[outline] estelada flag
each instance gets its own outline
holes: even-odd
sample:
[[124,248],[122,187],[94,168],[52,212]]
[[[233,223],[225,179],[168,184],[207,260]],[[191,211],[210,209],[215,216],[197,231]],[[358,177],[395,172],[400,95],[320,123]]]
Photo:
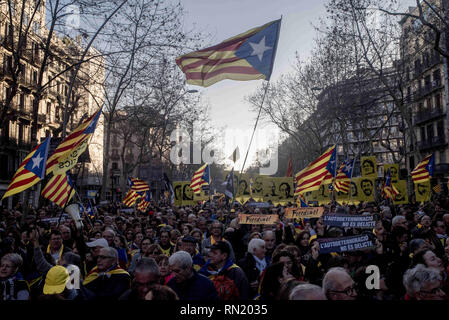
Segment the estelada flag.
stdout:
[[306,192],[310,191],[319,190],[321,183],[325,184],[327,179],[330,175],[331,179],[335,173],[336,159],[336,145],[334,145],[327,150],[319,157],[315,160],[311,162],[308,166],[296,174],[295,178],[296,186],[295,195],[299,195]]
[[51,138],[47,137],[43,142],[35,147],[25,158],[14,175],[2,199],[21,192],[32,186],[41,180],[45,177],[45,171],[48,152],[49,147]]
[[180,56],[176,60],[176,62],[186,76],[187,83],[189,84],[207,87],[219,81],[226,79],[243,81],[259,79],[269,80],[272,72],[279,35],[281,20],[276,20],[250,30],[226,40],[216,45]]
[[422,160],[415,168],[411,173],[412,179],[415,184],[430,181],[430,179],[433,175],[434,168],[435,164],[434,155],[433,153]]
[[58,160],[62,158],[67,155],[73,151],[82,143],[87,139],[92,136],[95,131],[98,120],[101,114],[102,108],[100,109],[79,126],[69,135],[61,142],[51,156],[48,158],[47,163],[46,173],[47,175],[52,172],[57,168],[58,164]]
[[191,180],[190,187],[194,192],[195,193],[200,193],[201,191],[201,187],[204,185],[209,185],[210,183],[210,176],[209,165],[206,163],[197,170],[194,174]]

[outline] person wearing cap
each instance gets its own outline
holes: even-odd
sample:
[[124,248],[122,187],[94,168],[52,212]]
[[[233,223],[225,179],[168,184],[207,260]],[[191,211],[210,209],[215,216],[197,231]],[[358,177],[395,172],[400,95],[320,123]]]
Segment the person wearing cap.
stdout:
[[97,258],[97,266],[92,269],[83,282],[84,287],[90,296],[88,300],[114,300],[119,298],[124,292],[130,288],[131,278],[128,272],[120,268],[118,264],[118,255],[117,250],[111,247],[104,247],[99,250]]
[[[51,268],[46,275],[45,279],[45,283],[43,289],[43,295],[37,299],[42,300],[56,299],[59,300],[83,300],[82,295],[80,295],[80,291],[79,287],[80,283],[77,284],[73,283],[71,287],[68,284],[71,278],[69,272],[67,268],[63,266],[58,265]],[[79,273],[79,268],[72,265],[71,267],[74,271]],[[79,281],[79,278],[75,277],[73,281]]]
[[[228,243],[223,241],[219,241],[212,245],[209,254],[209,258],[205,265],[200,269],[199,273],[204,275],[214,282],[220,299],[223,300],[247,300],[249,297],[249,283],[244,271],[230,259],[230,247]],[[229,279],[233,285],[231,285],[226,281],[226,287],[220,286],[224,279]]]
[[104,248],[108,248],[109,246],[107,240],[103,238],[100,238],[90,242],[85,243],[87,247],[90,248],[90,254],[86,255],[85,262],[85,268],[87,273],[93,269],[96,266],[97,262],[97,258],[101,249]]
[[180,250],[188,252],[191,255],[193,263],[193,266],[196,271],[200,270],[201,268],[205,263],[205,261],[203,257],[197,248],[197,239],[192,236],[188,235],[185,235],[181,240],[181,245]]

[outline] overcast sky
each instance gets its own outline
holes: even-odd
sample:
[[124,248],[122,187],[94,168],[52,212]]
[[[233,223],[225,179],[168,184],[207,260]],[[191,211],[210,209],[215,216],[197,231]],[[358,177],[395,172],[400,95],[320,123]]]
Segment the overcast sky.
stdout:
[[[271,81],[275,80],[282,74],[291,71],[295,58],[295,51],[297,51],[302,59],[309,57],[316,33],[312,25],[318,25],[319,18],[324,18],[326,14],[324,5],[327,1],[321,0],[182,0],[181,2],[187,12],[185,19],[185,26],[190,29],[194,24],[198,30],[206,31],[212,34],[209,45],[213,45],[233,36],[282,17],[280,36]],[[192,88],[199,90],[211,107],[211,122],[214,127],[226,127],[225,154],[231,154],[237,142],[240,148],[241,159],[236,166],[240,171],[257,114],[251,111],[249,105],[243,98],[253,92],[265,80],[241,81],[224,80],[206,88],[192,86]],[[266,147],[276,139],[276,128],[266,123],[259,123],[256,136],[258,140],[254,141],[245,168],[255,159],[255,152],[257,148]],[[403,2],[412,4],[413,0],[404,0]],[[246,134],[242,134],[242,130],[246,131]]]

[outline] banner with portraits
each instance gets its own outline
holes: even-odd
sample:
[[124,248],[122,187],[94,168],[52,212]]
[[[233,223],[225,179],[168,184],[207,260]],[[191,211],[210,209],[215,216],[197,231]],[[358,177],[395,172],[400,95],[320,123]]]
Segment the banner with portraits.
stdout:
[[428,182],[414,184],[415,193],[416,201],[419,202],[425,202],[430,201],[431,197],[431,194],[430,181],[426,181]]
[[391,170],[391,178],[392,182],[395,182],[399,180],[399,164],[384,164],[383,167],[383,175],[385,178],[387,174],[389,169]]
[[399,194],[397,194],[395,200],[392,202],[395,204],[408,204],[409,202],[407,188],[407,181],[405,180],[400,180],[391,184],[399,191]]
[[289,201],[292,202],[294,201],[293,196],[294,191],[293,188],[293,177],[279,177],[263,176],[263,197],[264,201],[270,201],[275,204],[287,204]]
[[348,193],[349,194],[337,193],[336,198],[337,202],[341,203],[352,204],[357,204],[361,202],[370,202],[374,201],[375,189],[375,178],[363,177],[353,177],[350,183],[350,189]]
[[363,156],[360,161],[361,165],[362,178],[363,177],[370,177],[374,178],[377,177],[377,164],[376,157],[374,156]]
[[194,205],[197,203],[197,199],[194,198],[194,193],[192,189],[190,187],[190,181],[175,181],[174,180],[173,185],[175,196],[175,205]]
[[252,198],[256,201],[263,201],[264,197],[264,179],[269,178],[268,176],[260,175],[254,175],[250,180],[250,185],[252,180]]

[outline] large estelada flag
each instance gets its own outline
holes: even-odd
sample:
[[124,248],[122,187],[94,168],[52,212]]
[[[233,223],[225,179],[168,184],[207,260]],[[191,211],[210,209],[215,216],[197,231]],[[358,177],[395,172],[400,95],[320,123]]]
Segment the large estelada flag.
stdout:
[[354,159],[350,160],[348,160],[343,162],[340,166],[338,170],[336,178],[334,183],[336,191],[342,193],[347,194],[350,188],[350,183],[352,178],[352,174],[354,165]]
[[46,174],[50,173],[57,169],[59,164],[59,160],[68,155],[73,151],[92,135],[95,131],[98,120],[101,114],[102,108],[100,108],[97,112],[92,115],[84,122],[80,125],[69,135],[61,142],[51,156],[48,158],[47,163]]
[[25,158],[14,175],[2,199],[21,192],[32,186],[41,180],[45,177],[45,170],[48,152],[51,138],[47,137],[43,142],[35,147]]
[[415,184],[430,181],[430,179],[433,175],[434,168],[435,164],[434,159],[434,154],[431,154],[423,159],[415,168],[411,173],[411,175],[412,179]]
[[210,176],[209,165],[206,163],[197,170],[194,174],[191,180],[190,187],[193,191],[195,193],[200,193],[201,191],[201,187],[204,185],[209,185],[210,183]]
[[129,207],[133,206],[136,202],[142,195],[142,194],[137,192],[133,190],[129,190],[124,199],[123,200],[123,204],[128,207]]
[[391,172],[391,168],[389,168],[386,176],[385,183],[384,183],[382,192],[384,196],[384,198],[388,198],[394,200],[399,193],[399,191],[392,185]]
[[186,76],[187,83],[189,84],[207,87],[219,81],[226,79],[243,81],[259,79],[269,80],[272,72],[280,30],[281,20],[276,20],[250,30],[226,40],[216,45],[180,56],[176,60],[176,62]]
[[57,205],[62,208],[68,203],[75,193],[75,189],[73,186],[73,182],[67,172],[61,174],[55,175],[50,179],[42,191],[41,196],[48,199]]
[[137,178],[128,178],[128,184],[130,187],[130,189],[136,192],[144,192],[150,190],[150,188],[147,182],[144,181]]
[[299,195],[306,192],[311,191],[318,190],[321,184],[330,176],[328,175],[332,176],[335,171],[336,151],[336,145],[334,145],[326,150],[322,155],[312,162],[305,168],[296,174],[295,178],[296,186],[295,195]]

